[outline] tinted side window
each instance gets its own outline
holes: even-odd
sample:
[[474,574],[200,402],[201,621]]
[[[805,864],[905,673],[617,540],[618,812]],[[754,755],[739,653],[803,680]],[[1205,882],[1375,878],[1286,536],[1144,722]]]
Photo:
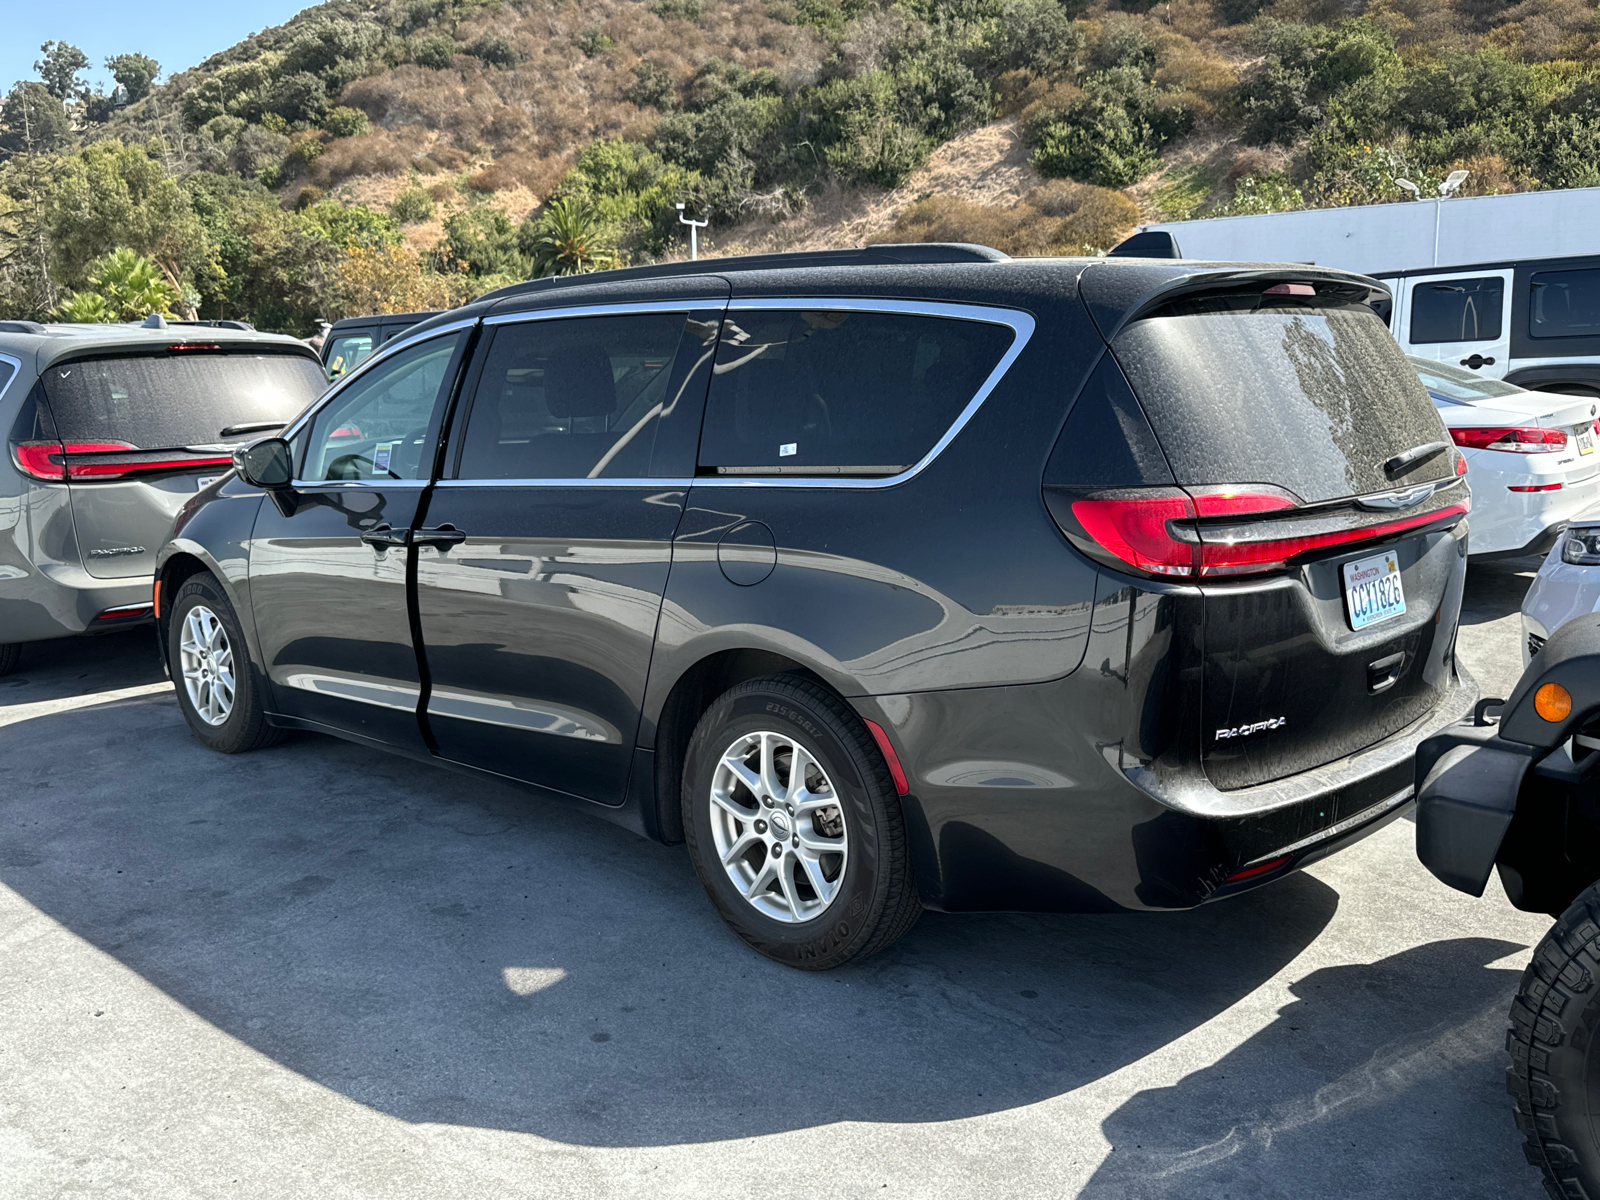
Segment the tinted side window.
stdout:
[[1536,338],[1579,336],[1593,336],[1600,333],[1600,269],[1534,273],[1531,279],[1529,335]]
[[300,478],[306,481],[340,480],[419,479],[428,477],[432,466],[430,422],[461,334],[453,334],[427,340],[402,350],[372,368],[335,395],[314,417],[307,438],[306,460]]
[[372,353],[374,349],[374,338],[371,332],[340,334],[334,338],[325,359],[328,378],[334,379],[349,371]]
[[16,370],[9,364],[4,362],[0,362],[0,396],[4,393],[8,384]]
[[1012,344],[1014,332],[1005,325],[929,316],[839,311],[742,311],[725,318],[700,446],[699,462],[702,473],[733,475],[788,474],[890,476],[918,462],[950,428]]
[[1501,336],[1504,281],[1500,276],[1418,282],[1413,291],[1409,340],[1411,344],[1442,343],[1497,339]]
[[469,412],[456,476],[475,479],[649,478],[658,436],[683,399],[696,411],[704,392],[705,372],[694,367],[708,365],[716,325],[682,313],[623,314],[506,324],[495,329]]

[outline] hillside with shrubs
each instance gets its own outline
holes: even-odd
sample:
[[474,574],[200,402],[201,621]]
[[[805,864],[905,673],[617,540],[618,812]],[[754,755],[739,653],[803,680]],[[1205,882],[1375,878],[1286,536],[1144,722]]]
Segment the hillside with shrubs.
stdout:
[[1470,171],[1464,194],[1600,185],[1600,23],[1584,0],[1169,0],[330,0],[166,79],[155,61],[131,50],[105,63],[118,88],[109,96],[84,87],[87,58],[66,42],[45,43],[34,79],[17,82],[0,107],[0,316],[119,320],[148,312],[237,318],[302,334],[343,313],[449,306],[512,280],[684,256],[677,202],[708,221],[707,254],[900,240],[972,240],[1023,255],[1101,253],[1140,221],[1404,200],[1396,176],[1430,187],[1454,168]]

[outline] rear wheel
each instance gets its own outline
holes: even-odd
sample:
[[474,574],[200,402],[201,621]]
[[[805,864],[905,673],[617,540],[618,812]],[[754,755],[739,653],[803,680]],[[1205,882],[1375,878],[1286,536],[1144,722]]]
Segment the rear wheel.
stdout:
[[281,740],[282,731],[266,724],[262,683],[253,666],[237,617],[219,583],[207,573],[189,578],[175,596],[168,615],[168,663],[182,713],[194,734],[211,749],[231,754],[264,748]]
[[20,662],[22,645],[14,643],[0,643],[0,678],[15,671]]
[[1583,891],[1536,948],[1513,1006],[1506,1043],[1512,1059],[1506,1086],[1515,1101],[1517,1125],[1526,1138],[1525,1154],[1543,1172],[1547,1189],[1553,1197],[1600,1197],[1600,1036],[1595,1036],[1600,1022],[1600,883]]
[[815,970],[829,969],[880,951],[904,934],[920,914],[899,801],[884,761],[859,718],[834,694],[810,680],[778,675],[741,684],[720,697],[702,717],[688,747],[681,791],[685,840],[701,882],[722,919],[755,950],[786,965]]

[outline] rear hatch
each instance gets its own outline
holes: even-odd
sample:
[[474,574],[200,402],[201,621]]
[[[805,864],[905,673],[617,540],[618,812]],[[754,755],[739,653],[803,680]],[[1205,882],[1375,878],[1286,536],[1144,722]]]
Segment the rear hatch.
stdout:
[[1460,460],[1426,391],[1359,287],[1323,276],[1312,282],[1261,281],[1155,303],[1116,330],[1109,346],[1176,486],[1092,495],[1070,507],[1100,546],[1118,539],[1144,573],[1193,584],[1201,609],[1201,762],[1218,788],[1242,788],[1311,769],[1377,743],[1429,712],[1452,681],[1450,654],[1465,567],[1458,527],[1470,503]]
[[64,482],[69,486],[74,525],[86,570],[98,578],[151,576],[155,556],[182,504],[207,482],[230,469],[233,446],[276,430],[303,410],[326,386],[318,362],[308,354],[206,344],[165,346],[152,352],[101,354],[51,364],[40,380],[34,435],[13,444],[12,457],[29,476],[44,482]]

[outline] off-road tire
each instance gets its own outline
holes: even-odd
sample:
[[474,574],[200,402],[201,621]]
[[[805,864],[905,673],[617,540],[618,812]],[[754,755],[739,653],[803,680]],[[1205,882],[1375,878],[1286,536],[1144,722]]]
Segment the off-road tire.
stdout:
[[[880,952],[906,933],[923,911],[915,883],[900,802],[885,761],[861,719],[832,691],[804,677],[780,675],[746,681],[720,696],[701,717],[686,751],[681,796],[685,841],[697,873],[715,909],[734,932],[759,953],[785,965],[808,970],[828,970]],[[827,909],[812,920],[784,923],[758,912],[737,890],[717,856],[708,805],[713,774],[726,747],[743,734],[762,730],[783,733],[812,754],[831,779],[848,832],[850,850],[839,891]]]
[[1526,1138],[1524,1149],[1529,1162],[1542,1170],[1547,1191],[1558,1200],[1600,1200],[1600,1035],[1600,883],[1582,892],[1535,949],[1512,1007],[1506,1045],[1512,1060],[1507,1073],[1507,1089],[1515,1101],[1517,1125]]
[[[174,684],[179,708],[195,736],[207,747],[220,753],[237,754],[266,748],[280,741],[285,731],[268,724],[265,715],[265,687],[260,674],[252,660],[237,616],[219,582],[207,572],[187,578],[172,600],[166,615],[168,667]],[[183,623],[191,609],[203,605],[216,615],[233,649],[235,684],[233,708],[221,725],[210,725],[195,710],[184,686],[180,645]]]
[[0,677],[8,675],[16,670],[20,662],[22,647],[17,643],[0,643]]

